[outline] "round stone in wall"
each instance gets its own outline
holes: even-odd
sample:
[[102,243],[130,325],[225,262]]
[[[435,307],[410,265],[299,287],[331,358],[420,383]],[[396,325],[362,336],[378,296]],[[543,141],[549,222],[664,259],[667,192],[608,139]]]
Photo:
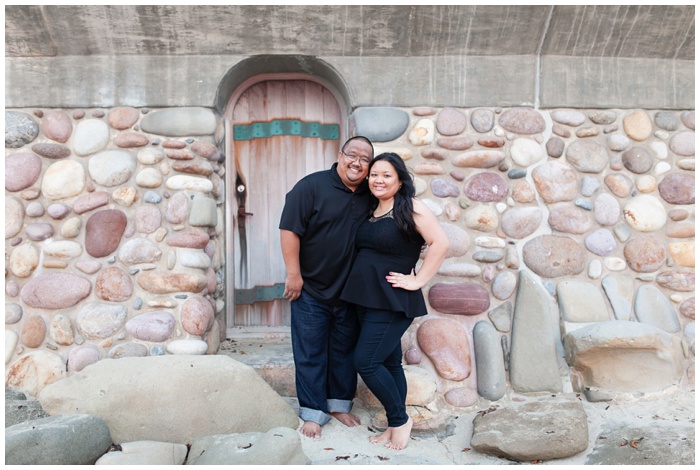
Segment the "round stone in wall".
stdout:
[[539,143],[529,138],[516,138],[513,142],[510,148],[510,154],[514,163],[522,167],[526,167],[540,160],[544,157],[543,149]]
[[652,134],[653,127],[651,120],[646,112],[641,110],[636,110],[629,114],[623,118],[623,128],[626,134],[632,139],[638,141],[643,141]]
[[467,118],[465,112],[452,108],[446,108],[438,113],[436,127],[439,133],[447,136],[451,136],[459,134],[465,130],[467,125]]
[[119,185],[129,180],[136,168],[136,158],[130,152],[118,150],[107,150],[90,157],[88,167],[90,175],[94,182],[103,186],[111,187]]
[[81,164],[73,160],[60,160],[50,165],[44,174],[42,181],[41,191],[44,197],[51,200],[57,200],[67,198],[78,195],[84,190],[86,183],[86,177],[84,168]]
[[5,131],[6,133],[5,148],[19,148],[30,143],[38,136],[39,130],[39,125],[30,115],[22,112],[12,111],[5,111]]
[[46,113],[43,118],[41,127],[44,134],[49,139],[62,143],[67,142],[73,131],[72,121],[69,115],[62,111],[54,110]]
[[466,181],[464,191],[467,196],[474,201],[485,202],[489,202],[500,201],[506,197],[508,190],[508,184],[498,174],[489,172],[484,172],[473,175]]
[[579,126],[585,122],[586,116],[582,112],[574,110],[556,110],[551,112],[551,116],[553,121],[573,127]]
[[664,207],[658,199],[649,195],[640,195],[629,202],[624,206],[623,211],[625,219],[630,226],[634,229],[643,232],[650,232],[655,231],[663,227],[666,222],[666,212]]
[[111,109],[108,115],[108,121],[110,126],[118,130],[124,130],[130,128],[137,123],[140,115],[139,111],[137,109],[130,107],[117,107],[112,109]]
[[68,372],[79,372],[89,365],[96,363],[100,358],[100,354],[97,348],[91,345],[87,345],[83,346],[80,346],[70,349],[68,356]]
[[634,173],[639,174],[645,173],[651,169],[654,163],[654,158],[650,151],[646,148],[637,146],[625,151],[622,155],[622,162],[626,169]]
[[173,137],[211,135],[215,133],[217,125],[217,121],[214,112],[210,109],[202,107],[182,107],[162,110],[149,113],[142,118],[140,122],[140,127],[143,132]]
[[537,111],[527,108],[513,108],[502,113],[499,118],[499,124],[507,131],[519,134],[537,134],[543,132],[546,127],[544,119]]
[[669,131],[674,131],[678,128],[679,124],[679,120],[674,112],[666,111],[659,111],[654,116],[654,121],[657,126],[662,129]]
[[97,296],[103,300],[114,302],[122,302],[130,299],[133,293],[134,288],[133,283],[127,273],[120,268],[112,266],[100,271],[95,282],[95,292]]
[[574,168],[583,173],[600,173],[606,168],[609,162],[609,158],[605,147],[593,140],[585,139],[579,139],[570,144],[566,152],[566,159]]
[[171,337],[175,326],[175,319],[172,314],[166,311],[156,311],[135,316],[126,323],[125,328],[127,332],[135,338],[143,341],[160,342],[165,341]]
[[681,119],[684,125],[690,129],[694,130],[695,120],[695,112],[693,111],[686,111],[681,114]]
[[658,185],[658,189],[661,196],[665,201],[671,204],[694,204],[695,199],[694,195],[695,181],[694,175],[682,173],[671,173],[664,178]]
[[477,132],[481,133],[485,133],[490,131],[493,129],[495,121],[495,116],[492,110],[483,108],[480,108],[475,110],[471,113],[470,120],[472,126]]
[[520,239],[524,238],[535,232],[539,227],[543,219],[542,211],[537,207],[526,207],[524,208],[517,208],[511,209],[503,213],[501,220],[501,227],[505,234],[511,238]]
[[572,201],[578,196],[578,181],[577,174],[572,168],[565,164],[558,161],[550,161],[536,167],[532,172],[532,177],[538,192],[546,203],[551,203],[563,201]]
[[673,136],[669,142],[669,146],[672,151],[678,155],[685,156],[695,156],[695,133],[692,131],[683,131]]
[[[613,235],[610,230],[604,228],[600,228],[587,235],[584,240],[584,244],[589,251],[600,256],[610,256],[617,248],[617,244]],[[589,273],[596,272],[595,267],[589,266]],[[591,278],[598,278],[595,275]]]
[[644,235],[630,239],[626,244],[624,250],[624,255],[628,266],[634,271],[646,273],[655,271],[664,266],[666,259],[666,250],[664,244],[657,236],[650,235]]
[[434,318],[422,322],[418,328],[416,335],[420,347],[429,358],[439,376],[449,380],[462,381],[469,377],[471,372],[471,363],[469,341],[466,332],[458,322],[445,318]]
[[110,337],[121,329],[127,319],[128,307],[121,305],[113,305],[102,303],[90,303],[81,307],[76,316],[76,326],[78,331],[84,338],[92,340],[106,339]]
[[35,183],[40,175],[42,167],[40,158],[32,153],[18,153],[5,156],[5,190],[12,192],[20,191],[29,187]]
[[73,150],[77,155],[82,156],[91,155],[104,149],[109,142],[109,127],[104,121],[97,119],[87,119],[79,123],[76,127],[72,142]]
[[571,238],[565,236],[549,235],[541,235],[527,242],[523,247],[523,262],[539,276],[550,278],[579,274],[585,269],[585,255],[579,244]]
[[107,256],[116,250],[126,229],[127,219],[125,214],[119,210],[107,209],[98,212],[90,216],[85,226],[85,250],[92,256],[98,258]]

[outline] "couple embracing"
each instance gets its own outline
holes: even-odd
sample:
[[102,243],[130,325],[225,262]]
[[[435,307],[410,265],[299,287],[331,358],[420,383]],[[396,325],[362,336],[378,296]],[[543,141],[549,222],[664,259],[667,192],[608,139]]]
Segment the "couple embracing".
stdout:
[[[415,317],[426,315],[427,311],[421,289],[435,275],[447,252],[449,242],[436,217],[425,204],[416,198],[413,180],[402,159],[396,153],[382,153],[375,158],[372,143],[365,137],[357,136],[348,140],[340,150],[337,162],[328,170],[313,173],[301,179],[287,195],[280,223],[282,252],[287,272],[284,295],[291,303],[291,334],[296,373],[296,387],[303,424],[299,431],[305,436],[319,440],[322,426],[334,417],[347,426],[356,426],[361,422],[351,411],[357,384],[357,372],[385,409],[389,425],[387,430],[369,440],[399,451],[407,446],[413,422],[406,412],[407,385],[402,366],[401,338]],[[420,269],[416,272],[415,267],[424,245],[429,246]]]

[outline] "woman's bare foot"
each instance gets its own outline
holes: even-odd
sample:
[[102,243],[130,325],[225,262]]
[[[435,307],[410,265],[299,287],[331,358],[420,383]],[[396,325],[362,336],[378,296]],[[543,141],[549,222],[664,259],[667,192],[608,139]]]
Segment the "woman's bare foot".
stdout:
[[386,443],[385,446],[386,447],[393,450],[400,450],[404,449],[407,445],[410,438],[410,433],[412,428],[413,422],[411,418],[409,417],[407,422],[403,425],[395,428],[388,428],[392,430],[391,437],[391,441]]
[[377,436],[374,436],[369,439],[372,444],[383,444],[389,442],[390,442],[392,433],[392,428],[387,428],[384,432]]
[[356,416],[349,413],[335,412],[329,413],[342,423],[349,427],[353,427],[361,424],[360,419]]
[[299,431],[301,434],[312,439],[317,440],[321,439],[321,426],[317,423],[310,421],[305,421]]

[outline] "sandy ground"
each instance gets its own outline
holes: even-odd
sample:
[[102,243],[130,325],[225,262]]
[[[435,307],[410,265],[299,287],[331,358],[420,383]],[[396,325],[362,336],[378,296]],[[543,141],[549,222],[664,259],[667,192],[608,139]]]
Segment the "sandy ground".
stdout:
[[[527,464],[553,465],[610,464],[625,464],[634,462],[633,458],[639,459],[643,452],[654,453],[650,460],[642,461],[651,464],[657,457],[669,463],[686,462],[695,453],[688,449],[694,448],[695,392],[671,390],[651,396],[614,401],[591,403],[581,398],[588,419],[589,435],[589,445],[586,451],[564,459],[539,462],[523,462]],[[520,463],[470,450],[470,440],[472,433],[472,421],[478,410],[452,417],[439,429],[432,431],[414,431],[407,449],[400,451],[389,450],[382,446],[369,443],[369,437],[380,432],[371,427],[372,415],[356,403],[353,411],[361,420],[361,426],[349,428],[334,419],[323,427],[321,440],[315,440],[301,436],[303,449],[314,465],[379,465],[503,465]],[[644,437],[636,450],[623,444]],[[291,405],[298,409],[295,398],[287,398]],[[670,442],[669,434],[681,436]],[[608,449],[601,449],[602,438]],[[682,459],[674,454],[686,453]],[[589,461],[593,451],[598,455]],[[570,399],[578,399],[573,394]]]

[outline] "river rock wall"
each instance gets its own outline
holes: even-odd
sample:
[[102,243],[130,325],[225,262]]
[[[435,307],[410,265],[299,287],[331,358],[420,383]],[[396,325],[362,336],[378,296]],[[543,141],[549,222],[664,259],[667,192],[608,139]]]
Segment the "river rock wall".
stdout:
[[[605,399],[616,394],[651,392],[694,384],[694,112],[637,109],[553,110],[483,108],[473,109],[417,107],[413,108],[358,108],[351,117],[351,132],[374,140],[376,152],[398,152],[414,174],[418,195],[438,216],[452,243],[439,273],[423,291],[431,314],[416,320],[402,340],[411,405],[422,409],[423,416],[523,393],[583,392],[590,399]],[[122,107],[105,110],[18,109],[6,111],[5,204],[6,385],[36,395],[44,386],[105,358],[171,354],[216,354],[223,335],[225,258],[224,222],[225,170],[220,116],[205,108],[138,109]],[[371,404],[373,398],[361,387],[357,396]]]
[[[694,385],[694,187],[694,112],[632,109],[550,110],[485,108],[471,109],[419,107],[415,108],[360,108],[353,113],[354,131],[375,141],[375,155],[389,150],[401,156],[414,174],[418,197],[436,213],[451,241],[450,252],[435,278],[423,289],[430,314],[416,320],[402,340],[414,421],[430,424],[444,407],[464,407],[525,393],[577,392],[594,401]],[[378,405],[365,388],[359,394],[366,403]],[[431,391],[418,396],[410,391],[418,389]]]
[[121,107],[107,110],[97,109],[79,110],[39,109],[6,111],[5,202],[5,276],[6,322],[5,345],[6,385],[36,395],[43,386],[74,373],[101,359],[168,354],[216,354],[223,334],[223,299],[224,155],[219,151],[220,119],[208,108],[140,109]]

